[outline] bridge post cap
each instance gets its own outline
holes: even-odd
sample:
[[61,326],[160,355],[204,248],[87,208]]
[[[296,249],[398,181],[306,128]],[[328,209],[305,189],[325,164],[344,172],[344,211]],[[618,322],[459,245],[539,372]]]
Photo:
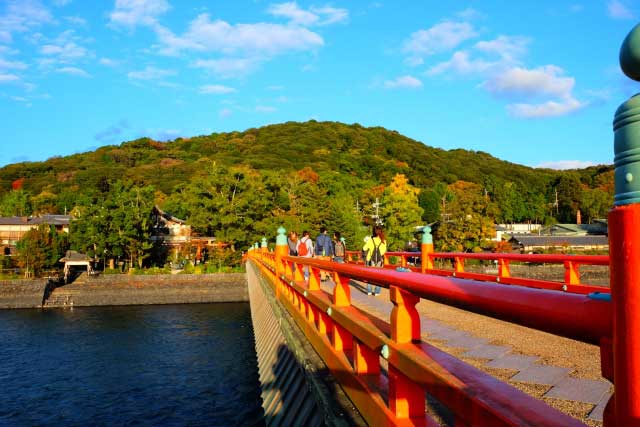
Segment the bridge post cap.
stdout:
[[287,245],[287,238],[285,234],[286,233],[286,229],[282,226],[281,226],[277,229],[276,244],[278,246],[282,246]]
[[261,242],[261,247],[267,247],[267,239],[266,237],[262,237]]
[[624,40],[620,49],[619,58],[621,68],[624,73],[630,78],[637,81],[640,81],[640,24],[637,24],[629,33]]
[[433,239],[431,233],[432,230],[430,226],[426,225],[422,228],[423,235],[422,233],[422,239],[421,243],[424,244],[431,244],[433,243]]
[[[640,203],[640,96],[634,95],[617,109],[614,117],[613,128],[615,134],[614,141],[615,188],[614,205],[617,206]],[[622,43],[619,56],[621,68],[625,74],[633,80],[640,81],[640,24],[634,27]]]

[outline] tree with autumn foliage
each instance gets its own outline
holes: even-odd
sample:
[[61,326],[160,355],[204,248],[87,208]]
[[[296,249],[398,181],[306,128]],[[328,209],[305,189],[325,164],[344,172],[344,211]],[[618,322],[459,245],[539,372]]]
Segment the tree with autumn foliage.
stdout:
[[450,252],[469,251],[477,252],[492,246],[491,241],[495,233],[494,220],[488,215],[491,210],[490,200],[479,184],[463,181],[458,181],[448,186],[448,190],[452,196],[452,200],[446,206],[446,217],[434,228],[434,240],[437,250]]
[[393,178],[389,185],[385,187],[381,200],[381,209],[380,214],[381,218],[384,223],[385,233],[388,247],[393,250],[403,250],[406,243],[414,238],[415,228],[422,225],[422,219],[423,209],[420,207],[418,197],[420,190],[409,184],[407,177],[403,174],[396,174]]

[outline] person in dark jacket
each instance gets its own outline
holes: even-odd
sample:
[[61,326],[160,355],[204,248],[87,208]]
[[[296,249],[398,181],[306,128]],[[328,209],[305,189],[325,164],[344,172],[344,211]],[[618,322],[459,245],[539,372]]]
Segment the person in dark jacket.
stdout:
[[[333,243],[331,238],[328,234],[326,227],[320,227],[320,233],[316,239],[315,254],[318,259],[325,260],[329,260],[334,256]],[[321,270],[321,280],[324,281],[328,278],[328,275],[325,271]]]

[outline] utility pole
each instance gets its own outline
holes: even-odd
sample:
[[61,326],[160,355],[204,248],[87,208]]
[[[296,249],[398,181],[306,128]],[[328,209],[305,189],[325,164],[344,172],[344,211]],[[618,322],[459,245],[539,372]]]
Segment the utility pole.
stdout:
[[380,204],[378,197],[375,202],[372,206],[374,207],[375,211],[375,213],[371,215],[371,218],[374,219],[375,225],[381,226],[385,224],[384,223],[381,219],[379,214],[379,210]]

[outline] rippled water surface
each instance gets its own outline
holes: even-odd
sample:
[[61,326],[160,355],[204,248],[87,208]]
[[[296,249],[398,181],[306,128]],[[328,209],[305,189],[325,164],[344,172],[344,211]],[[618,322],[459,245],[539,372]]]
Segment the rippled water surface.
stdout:
[[0,310],[0,426],[156,425],[169,426],[263,426],[259,386],[250,315],[248,304],[207,304],[194,305],[76,308],[72,310]]

